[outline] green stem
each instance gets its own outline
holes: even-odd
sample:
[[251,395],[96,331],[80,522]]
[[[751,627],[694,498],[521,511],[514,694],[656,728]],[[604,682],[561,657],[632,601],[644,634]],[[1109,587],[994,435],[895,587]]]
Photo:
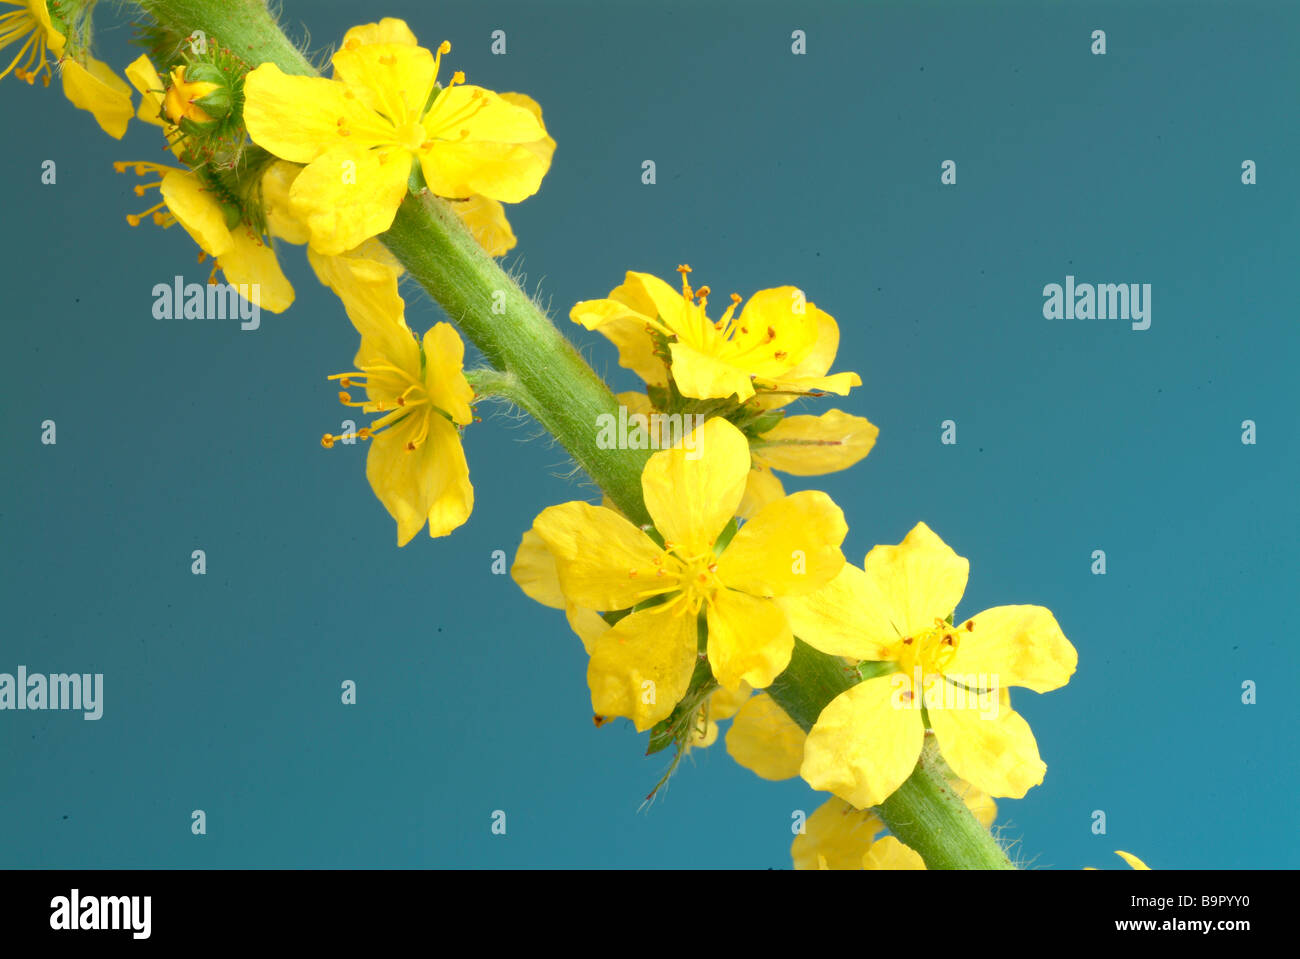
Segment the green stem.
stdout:
[[628,518],[639,524],[649,523],[639,480],[650,451],[603,448],[599,442],[601,416],[618,417],[618,404],[613,394],[544,313],[481,247],[447,204],[427,193],[407,197],[383,240],[394,255],[494,366],[517,377],[519,404],[550,432]]
[[[475,371],[476,389],[507,397],[529,413],[555,437],[608,496],[635,523],[649,523],[639,480],[649,451],[602,449],[597,441],[599,415],[617,415],[618,404],[612,393],[540,309],[479,245],[445,203],[426,193],[406,198],[383,241],[419,283],[500,372]],[[932,868],[1012,868],[1004,852],[947,785],[937,753],[928,746],[911,778],[877,809],[884,822]],[[199,28],[250,64],[272,61],[287,73],[315,74],[313,67],[275,25],[262,0],[138,0],[161,25],[184,37]],[[768,691],[801,727],[808,731],[827,704],[856,680],[839,661],[798,642],[790,665]]]

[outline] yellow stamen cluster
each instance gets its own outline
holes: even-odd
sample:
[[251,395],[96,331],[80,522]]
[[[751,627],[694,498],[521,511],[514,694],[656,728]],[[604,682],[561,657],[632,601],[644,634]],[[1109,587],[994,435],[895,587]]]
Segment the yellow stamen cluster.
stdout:
[[[379,364],[371,366],[364,366],[358,371],[330,375],[329,379],[338,381],[341,387],[358,387],[366,389],[370,398],[363,401],[354,400],[350,392],[345,389],[339,391],[338,398],[343,405],[362,409],[365,413],[385,413],[368,426],[357,431],[356,435],[365,441],[409,415],[421,415],[423,419],[418,434],[405,445],[408,452],[413,452],[422,446],[428,435],[428,416],[444,414],[434,406],[423,384],[395,366]],[[324,434],[321,445],[328,450],[341,435]]]
[[936,618],[934,627],[922,633],[901,638],[890,647],[888,658],[898,661],[900,672],[912,678],[919,670],[922,686],[928,687],[932,682],[940,679],[956,654],[960,644],[962,631],[971,631],[974,625],[973,621],[967,621],[962,627],[955,627],[943,619]]
[[0,49],[23,38],[28,37],[7,67],[0,74],[1,80],[12,71],[16,77],[32,86],[39,78],[45,87],[49,87],[52,71],[47,55],[48,45],[44,29],[30,11],[24,6],[0,16]]

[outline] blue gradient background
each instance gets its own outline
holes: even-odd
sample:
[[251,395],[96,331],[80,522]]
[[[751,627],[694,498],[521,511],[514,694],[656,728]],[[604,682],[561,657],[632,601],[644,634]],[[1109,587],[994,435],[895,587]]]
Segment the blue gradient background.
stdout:
[[[925,520],[973,565],[960,616],[1006,602],[1048,605],[1081,654],[1068,688],[1016,696],[1050,768],[1043,786],[999,807],[1004,833],[1034,866],[1125,868],[1111,850],[1132,850],[1155,868],[1300,866],[1296,827],[1295,574],[1297,173],[1300,9],[1291,4],[765,4],[390,3],[363,16],[402,15],[429,46],[447,37],[470,81],[536,96],[560,149],[539,195],[509,213],[521,243],[509,260],[618,389],[635,386],[607,343],[566,321],[573,301],[605,295],[630,267],[669,277],[680,261],[722,295],[793,283],[841,323],[840,369],[858,370],[865,384],[839,405],[881,427],[877,448],[850,472],[786,484],[827,490],[847,511],[852,561]],[[626,721],[593,729],[582,648],[558,613],[536,606],[490,567],[547,504],[594,495],[537,427],[488,404],[465,440],[477,494],[474,516],[454,537],[394,547],[394,525],[366,485],[362,447],[319,448],[343,418],[325,374],[348,368],[357,342],[338,302],[314,281],[299,247],[281,254],[299,297],[290,311],[244,333],[231,321],[154,321],[152,284],[207,276],[185,234],[122,221],[142,205],[111,160],[161,158],[156,130],[139,123],[116,145],[60,95],[8,79],[0,86],[5,334],[0,670],[104,672],[107,702],[100,722],[61,712],[0,712],[0,866],[788,866],[791,813],[822,801],[800,781],[764,784],[716,747],[694,753],[653,808],[637,809],[664,766]],[[1081,282],[1151,282],[1153,323],[1043,320],[1041,288],[1070,272]],[[358,18],[357,4],[285,2],[287,24],[327,46]],[[97,16],[99,54],[120,68],[137,53],[107,4]],[[420,331],[442,317],[408,284],[408,321]],[[1089,55],[1090,31],[1107,30],[1108,55]],[[359,705],[339,705],[342,680],[358,682]],[[940,421],[958,421],[958,445],[940,445]],[[494,28],[507,30],[508,56],[489,55]],[[940,162],[957,161],[958,185],[940,186]],[[1108,575],[1090,575],[1091,550],[1107,551]],[[1258,446],[1240,443],[1241,420],[1258,422]],[[1242,160],[1257,161],[1259,185],[1240,184]],[[39,444],[45,418],[58,421],[57,446]],[[808,32],[807,56],[790,55],[794,28]],[[207,576],[189,573],[194,548],[207,550]],[[42,160],[57,161],[57,186],[40,185]],[[208,835],[190,835],[194,808],[207,811]],[[508,813],[507,836],[489,832],[494,809]],[[657,162],[658,184],[640,183],[642,160]],[[1257,706],[1239,701],[1246,679],[1259,683]],[[1108,835],[1091,834],[1096,809],[1108,814]]]

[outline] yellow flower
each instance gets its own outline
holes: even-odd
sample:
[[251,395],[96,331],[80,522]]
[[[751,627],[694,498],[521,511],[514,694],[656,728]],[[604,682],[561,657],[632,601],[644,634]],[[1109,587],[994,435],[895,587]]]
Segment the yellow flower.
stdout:
[[118,140],[123,136],[132,113],[130,89],[106,64],[84,53],[69,54],[67,35],[53,24],[47,0],[0,0],[4,5],[18,8],[0,15],[0,50],[20,40],[24,41],[17,54],[0,74],[0,80],[11,73],[30,84],[39,79],[48,87],[52,71],[47,53],[58,59],[65,95],[74,105],[91,113],[104,131]]
[[600,611],[633,610],[594,641],[588,673],[594,711],[601,716],[627,716],[642,732],[669,715],[688,690],[697,659],[700,619],[707,625],[706,656],[720,685],[735,691],[743,681],[758,689],[766,685],[787,666],[794,645],[790,626],[772,597],[809,592],[830,581],[844,563],[839,546],[847,531],[840,509],[820,491],[799,493],[772,504],[742,526],[728,542],[719,541],[742,497],[749,464],[748,444],[739,430],[720,417],[705,422],[681,444],[652,455],[641,477],[645,503],[664,545],[614,511],[575,501],[550,508],[538,516],[533,527],[554,558],[564,599],[578,608]]
[[406,192],[413,162],[417,162],[432,193],[460,200],[477,195],[503,202],[518,202],[537,192],[554,148],[537,113],[490,90],[466,84],[458,71],[444,88],[436,84],[441,55],[451,50],[445,41],[435,54],[419,46],[403,21],[392,19],[351,29],[333,60],[335,79],[285,75],[275,64],[263,64],[248,74],[245,83],[244,121],[252,140],[280,158],[307,165],[290,192],[295,213],[310,229],[311,245],[324,254],[339,254],[388,229]]
[[[791,852],[794,868],[798,870],[826,869],[835,870],[923,870],[927,867],[920,855],[893,836],[880,836],[887,828],[873,811],[858,809],[838,797],[832,797],[806,819],[803,832],[792,841]],[[956,778],[950,778],[948,783],[986,829],[996,819],[996,805],[987,794]]]
[[[361,336],[354,372],[333,375],[343,389],[338,396],[345,405],[384,415],[356,433],[359,438],[371,441],[365,472],[374,492],[397,523],[398,547],[406,545],[427,522],[430,536],[446,536],[467,521],[473,507],[473,492],[458,429],[471,421],[472,390],[463,374],[464,344],[451,325],[442,321],[430,329],[419,344],[397,309],[381,295],[358,298],[348,315]],[[361,258],[340,265],[345,258],[337,257],[334,264],[362,272],[382,270],[383,264]],[[347,389],[362,385],[368,399],[355,402]],[[329,449],[343,436],[326,434],[321,444]],[[373,291],[386,289],[387,281],[375,273]]]
[[167,228],[178,222],[201,248],[200,262],[205,255],[215,257],[213,275],[218,267],[246,299],[271,312],[283,312],[293,301],[294,291],[281,270],[273,248],[241,220],[238,206],[233,199],[222,200],[197,176],[188,170],[142,161],[118,162],[113,165],[119,174],[133,167],[137,177],[154,172],[161,180],[135,186],[134,191],[141,197],[148,188],[159,187],[162,200],[149,209],[126,217],[130,226],[137,226],[148,216],[155,225]]
[[867,555],[863,570],[847,564],[833,582],[817,593],[781,602],[797,635],[823,652],[852,659],[896,663],[897,672],[865,680],[839,695],[824,709],[808,737],[801,774],[815,788],[827,790],[861,808],[880,804],[911,774],[919,756],[928,720],[944,758],[957,776],[995,796],[1019,798],[1042,781],[1045,769],[1028,723],[1010,708],[1006,687],[1019,685],[1041,693],[1065,685],[1077,665],[1077,654],[1048,609],[1036,606],[1000,606],[950,626],[948,620],[965,590],[969,565],[922,522],[897,546],[877,546]]
[[[802,292],[790,286],[756,292],[736,318],[735,311],[743,300],[736,294],[718,322],[707,317],[708,286],[693,292],[686,277],[691,268],[681,265],[682,291],[679,295],[665,282],[649,274],[628,272],[624,284],[614,289],[606,299],[579,302],[571,311],[571,319],[590,330],[599,330],[618,347],[621,365],[636,372],[649,386],[665,386],[670,367],[673,381],[683,396],[699,399],[735,397],[743,403],[763,391],[760,402],[767,409],[788,403],[795,396],[816,390],[844,394],[862,382],[854,372],[826,376],[838,345],[838,329],[832,317],[804,300]],[[659,339],[668,346],[667,358],[659,351]]]

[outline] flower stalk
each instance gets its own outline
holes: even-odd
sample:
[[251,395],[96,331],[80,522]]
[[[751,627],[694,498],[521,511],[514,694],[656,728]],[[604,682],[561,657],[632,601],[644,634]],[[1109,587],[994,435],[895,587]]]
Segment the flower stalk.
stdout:
[[[380,237],[405,268],[496,369],[475,371],[471,381],[480,396],[503,396],[530,414],[551,434],[629,519],[641,525],[650,521],[641,492],[641,475],[650,451],[602,449],[597,442],[597,418],[603,414],[617,415],[619,401],[546,315],[505,271],[483,250],[447,204],[426,191],[405,198],[389,231]],[[922,856],[929,868],[1014,868],[1000,846],[949,788],[937,750],[929,743],[912,775],[877,811],[896,836]],[[273,63],[286,73],[316,75],[316,69],[281,31],[262,0],[138,0],[140,7],[177,36],[192,36],[198,29],[249,64]],[[825,706],[858,679],[843,663],[798,641],[790,664],[768,691],[806,732]]]

